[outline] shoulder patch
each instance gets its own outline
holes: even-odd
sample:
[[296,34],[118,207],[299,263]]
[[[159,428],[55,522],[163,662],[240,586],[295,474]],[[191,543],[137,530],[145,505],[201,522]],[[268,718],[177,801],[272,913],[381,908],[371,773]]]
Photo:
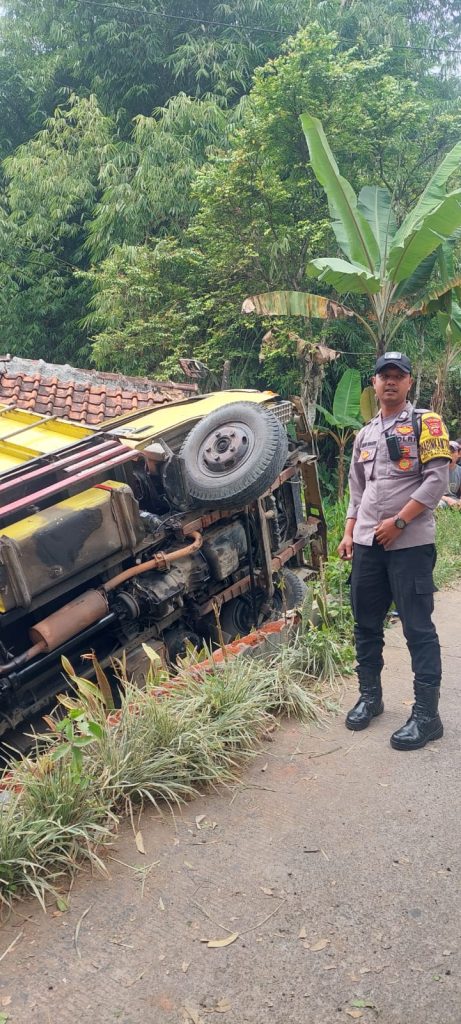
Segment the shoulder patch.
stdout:
[[451,461],[451,454],[449,446],[449,437],[447,429],[441,417],[437,414],[432,412],[422,413],[421,420],[421,432],[419,442],[419,450],[421,463],[424,464],[434,458],[445,458]]

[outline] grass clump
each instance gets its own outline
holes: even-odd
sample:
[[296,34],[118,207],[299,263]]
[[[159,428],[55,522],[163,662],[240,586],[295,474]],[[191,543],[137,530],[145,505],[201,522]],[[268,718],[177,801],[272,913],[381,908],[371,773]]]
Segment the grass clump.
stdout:
[[439,588],[448,586],[459,581],[461,577],[461,508],[455,507],[450,507],[445,509],[438,509],[436,515],[436,537],[437,559],[434,574],[435,583]]
[[75,693],[60,696],[60,710],[46,719],[51,732],[37,740],[34,755],[12,765],[0,791],[0,899],[6,907],[21,895],[34,895],[45,908],[47,900],[55,899],[69,875],[85,866],[104,871],[103,847],[111,842],[119,819],[133,804],[148,801],[173,807],[191,798],[203,787],[233,782],[242,763],[255,754],[264,735],[273,727],[274,715],[286,714],[304,720],[317,718],[327,706],[309,668],[308,647],[301,630],[268,660],[234,658],[206,671],[199,663],[184,664],[175,685],[170,687],[153,651],[145,690],[140,690],[127,678],[119,664],[123,689],[120,708],[114,711],[110,706],[110,691],[100,667],[96,666],[99,686],[75,676],[69,662],[64,663]]
[[44,908],[47,895],[56,894],[57,888],[77,865],[88,864],[104,871],[104,865],[98,852],[112,839],[111,825],[115,820],[95,774],[76,773],[70,757],[54,763],[38,744],[33,755],[15,765],[11,773],[11,786],[3,791],[4,800],[0,806],[0,901],[8,906],[13,898],[24,893],[35,896]]

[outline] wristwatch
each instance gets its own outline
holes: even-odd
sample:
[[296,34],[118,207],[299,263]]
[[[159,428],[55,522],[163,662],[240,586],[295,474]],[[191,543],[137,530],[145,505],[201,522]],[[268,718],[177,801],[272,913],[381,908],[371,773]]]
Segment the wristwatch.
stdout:
[[405,528],[407,524],[405,520],[401,517],[397,517],[394,521],[394,525],[400,530],[404,529]]

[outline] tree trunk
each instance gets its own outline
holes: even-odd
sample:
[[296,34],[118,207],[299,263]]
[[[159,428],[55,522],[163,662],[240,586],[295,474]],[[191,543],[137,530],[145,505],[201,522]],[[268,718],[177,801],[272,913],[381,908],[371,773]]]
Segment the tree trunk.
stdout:
[[419,327],[417,322],[415,325],[415,331],[418,339],[420,356],[421,361],[419,361],[418,366],[415,383],[414,399],[413,400],[415,405],[417,406],[419,402],[421,386],[422,372],[422,358],[424,354],[425,346],[425,333],[423,329]]
[[339,446],[338,459],[338,486],[337,490],[338,496],[338,500],[342,500],[344,496],[345,470],[345,440],[341,439]]
[[221,386],[221,390],[225,390],[229,388],[230,382],[230,366],[231,368],[230,360],[226,359],[223,368]]
[[442,415],[445,401],[446,381],[445,375],[442,368],[439,368],[436,380],[436,384],[431,401],[431,409],[440,415]]
[[431,404],[432,410],[442,416],[445,402],[446,394],[447,381],[450,362],[450,349],[448,348],[445,353],[437,368],[436,383],[434,391],[432,395]]
[[315,351],[306,345],[301,355],[300,359],[302,375],[301,392],[301,396],[304,402],[307,412],[308,422],[310,429],[314,426],[324,373],[324,365],[316,360],[315,355]]
[[377,359],[384,354],[387,348],[386,325],[378,320],[376,331],[377,344],[376,353]]

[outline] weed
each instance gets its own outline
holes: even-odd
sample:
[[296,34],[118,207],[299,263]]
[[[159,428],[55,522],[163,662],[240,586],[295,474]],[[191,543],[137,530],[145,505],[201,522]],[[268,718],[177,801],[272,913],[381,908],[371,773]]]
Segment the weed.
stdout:
[[434,574],[435,582],[438,587],[448,586],[458,581],[461,577],[461,510],[455,507],[437,510],[436,517],[436,536],[437,560]]
[[[60,713],[47,717],[50,733],[36,741],[35,755],[13,765],[0,809],[0,898],[6,906],[23,893],[33,894],[44,907],[47,897],[55,896],[65,877],[85,865],[105,871],[101,850],[111,841],[121,813],[136,802],[175,806],[191,798],[202,787],[231,782],[245,759],[254,756],[276,713],[311,721],[334,707],[334,678],[347,671],[352,657],[351,620],[346,590],[345,567],[334,558],[323,570],[306,600],[299,629],[269,657],[225,659],[215,668],[208,650],[206,670],[202,664],[203,657],[188,651],[173,686],[154,650],[144,645],[150,664],[145,690],[141,690],[128,678],[123,661],[116,665],[121,685],[121,707],[113,712],[110,686],[100,665],[94,663],[97,685],[76,676],[67,660],[63,665],[73,686],[73,695],[59,695]],[[319,625],[312,625],[312,600],[316,601],[321,614]],[[319,685],[328,681],[330,693]]]

